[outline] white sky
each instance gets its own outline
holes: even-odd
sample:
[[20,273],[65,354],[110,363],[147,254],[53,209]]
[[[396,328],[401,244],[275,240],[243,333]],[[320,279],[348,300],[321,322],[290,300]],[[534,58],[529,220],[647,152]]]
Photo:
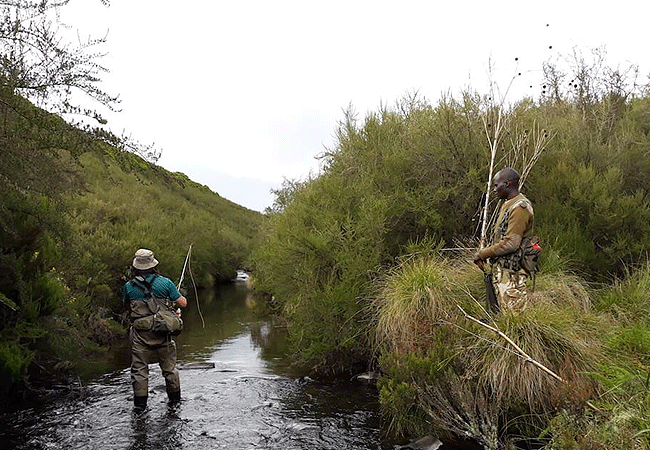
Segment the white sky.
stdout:
[[542,61],[571,53],[576,46],[587,56],[592,48],[605,46],[610,65],[639,64],[644,82],[649,68],[647,17],[639,1],[447,1],[403,0],[399,1],[219,0],[112,0],[109,9],[92,0],[74,0],[60,12],[63,21],[81,29],[81,35],[108,35],[101,63],[111,71],[103,77],[102,88],[121,97],[121,113],[107,115],[111,128],[120,135],[123,129],[144,144],[154,143],[163,153],[158,163],[170,171],[180,171],[228,199],[261,212],[274,201],[269,189],[279,187],[283,178],[300,179],[318,171],[316,155],[333,146],[338,121],[343,120],[343,110],[352,104],[362,120],[367,112],[376,111],[382,103],[391,106],[408,92],[416,91],[434,103],[443,91],[457,94],[468,85],[484,94],[487,90],[486,71],[490,58],[496,67],[495,81],[505,87],[516,70],[524,73],[515,83],[512,98],[539,93]]

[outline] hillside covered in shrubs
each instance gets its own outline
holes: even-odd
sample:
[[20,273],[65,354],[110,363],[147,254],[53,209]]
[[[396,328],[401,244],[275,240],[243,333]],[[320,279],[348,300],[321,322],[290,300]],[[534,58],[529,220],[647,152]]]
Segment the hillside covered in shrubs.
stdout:
[[134,252],[141,247],[153,249],[161,263],[161,272],[178,279],[189,247],[193,245],[191,267],[193,278],[200,287],[211,287],[220,282],[233,279],[255,244],[263,216],[229,201],[180,173],[172,173],[125,149],[110,145],[93,134],[70,125],[57,116],[35,107],[22,97],[6,91],[0,91],[0,193],[0,385],[4,395],[31,384],[49,384],[75,372],[74,365],[82,362],[86,356],[97,352],[123,334],[121,289],[128,276]]

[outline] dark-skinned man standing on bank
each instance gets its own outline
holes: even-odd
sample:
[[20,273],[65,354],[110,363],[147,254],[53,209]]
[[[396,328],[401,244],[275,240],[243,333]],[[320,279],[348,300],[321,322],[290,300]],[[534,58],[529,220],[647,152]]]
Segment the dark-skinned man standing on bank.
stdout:
[[519,190],[520,176],[518,172],[511,168],[504,168],[495,175],[493,182],[494,190],[499,199],[503,201],[497,220],[491,245],[482,249],[475,254],[474,261],[481,270],[485,270],[485,264],[488,260],[492,266],[493,281],[499,308],[525,308],[527,300],[527,288],[526,283],[529,277],[528,273],[520,266],[520,250],[524,245],[528,245],[532,234],[534,214],[532,204]]

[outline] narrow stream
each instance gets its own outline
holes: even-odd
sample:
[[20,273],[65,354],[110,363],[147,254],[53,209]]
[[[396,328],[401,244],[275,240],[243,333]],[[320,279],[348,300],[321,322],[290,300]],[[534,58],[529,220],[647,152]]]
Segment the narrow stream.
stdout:
[[211,293],[200,293],[200,305],[205,324],[204,329],[193,297],[184,316],[186,329],[177,338],[179,363],[214,362],[214,369],[181,369],[182,402],[174,407],[168,405],[164,382],[157,364],[150,365],[149,403],[146,411],[139,414],[133,412],[128,347],[116,348],[105,360],[114,367],[106,373],[94,375],[77,393],[54,397],[40,406],[0,416],[0,448],[25,450],[40,449],[131,449],[135,450],[156,449],[387,449],[395,445],[382,438],[376,389],[372,386],[346,381],[317,382],[292,371],[289,360],[285,355],[284,330],[268,322],[258,320],[249,307],[251,300],[245,283],[238,282]]

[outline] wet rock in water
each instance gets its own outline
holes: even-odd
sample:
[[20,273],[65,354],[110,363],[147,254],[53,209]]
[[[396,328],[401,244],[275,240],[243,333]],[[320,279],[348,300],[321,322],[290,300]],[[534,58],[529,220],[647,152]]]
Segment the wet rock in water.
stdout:
[[353,377],[354,380],[370,384],[375,382],[379,379],[380,375],[379,373],[375,372],[365,372],[367,373],[362,373],[357,375]]
[[211,362],[190,362],[186,363],[183,363],[176,366],[180,370],[203,369],[211,369],[215,368],[215,363]]
[[441,441],[431,436],[425,436],[409,443],[403,446],[395,446],[394,449],[397,450],[437,450],[443,445]]
[[304,384],[313,382],[314,380],[308,376],[302,376],[296,380],[298,384]]

